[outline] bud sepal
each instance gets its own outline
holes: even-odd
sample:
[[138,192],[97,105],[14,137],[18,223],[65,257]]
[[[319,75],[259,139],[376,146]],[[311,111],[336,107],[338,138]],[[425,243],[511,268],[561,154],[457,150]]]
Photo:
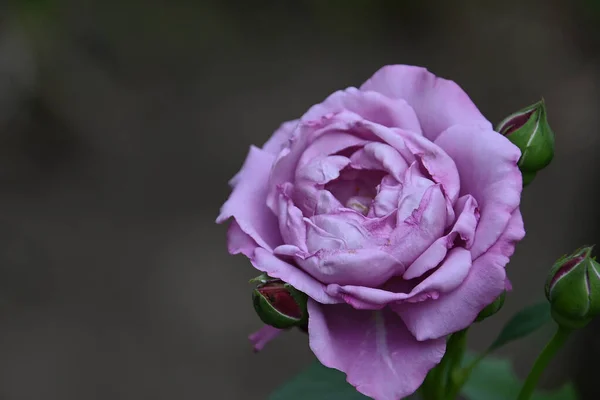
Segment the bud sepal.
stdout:
[[475,322],[480,322],[492,316],[498,312],[503,307],[505,300],[506,295],[506,291],[503,291],[494,301],[483,309],[476,318]]

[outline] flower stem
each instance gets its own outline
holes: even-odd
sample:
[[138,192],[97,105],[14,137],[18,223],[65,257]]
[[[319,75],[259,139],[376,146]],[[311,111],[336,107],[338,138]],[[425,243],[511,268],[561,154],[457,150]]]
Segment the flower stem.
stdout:
[[467,329],[456,332],[449,337],[446,348],[446,352],[440,363],[433,369],[430,372],[427,376],[424,383],[421,388],[421,396],[426,400],[447,400],[448,386],[450,383],[450,377],[454,370],[460,367],[466,348]]
[[571,331],[559,326],[555,334],[540,354],[536,360],[518,396],[518,400],[529,400],[531,397],[535,389],[542,374],[558,350],[563,346]]
[[443,397],[440,398],[447,400],[454,400],[457,396],[462,385],[458,385],[454,377],[458,371],[462,369],[462,364],[467,344],[467,338],[468,328],[466,328],[453,334],[448,344],[450,352],[444,373],[445,377]]

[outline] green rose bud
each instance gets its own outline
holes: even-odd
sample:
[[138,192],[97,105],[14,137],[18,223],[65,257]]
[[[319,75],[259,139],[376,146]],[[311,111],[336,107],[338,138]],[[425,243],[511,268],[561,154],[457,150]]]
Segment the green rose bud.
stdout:
[[253,303],[255,310],[260,318],[265,324],[281,329],[286,329],[296,326],[302,328],[306,327],[308,319],[307,304],[307,296],[290,285],[280,280],[270,278],[265,275],[260,276],[251,281],[260,283],[253,292]]
[[476,318],[475,322],[480,322],[490,317],[495,314],[503,307],[505,300],[506,294],[505,290],[501,295],[496,298],[496,300],[483,309]]
[[552,160],[554,153],[554,134],[547,121],[546,111],[544,99],[515,113],[510,115],[506,118],[497,126],[496,131],[507,137],[513,143],[518,146],[522,153],[520,158],[518,164],[523,176],[523,184],[524,186],[531,182],[538,171],[546,167]]
[[576,329],[581,328],[588,324],[594,317],[600,313],[600,264],[595,261],[595,257],[590,256],[593,246],[587,246],[579,249],[571,255],[564,256],[555,263],[548,276],[545,288],[546,296],[550,302],[552,315],[556,322],[562,327],[570,329]]

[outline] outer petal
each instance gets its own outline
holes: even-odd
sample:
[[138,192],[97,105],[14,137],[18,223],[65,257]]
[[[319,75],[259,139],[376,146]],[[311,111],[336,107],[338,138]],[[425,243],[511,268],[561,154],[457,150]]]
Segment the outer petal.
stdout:
[[421,129],[417,116],[412,108],[405,100],[398,98],[391,98],[381,94],[376,91],[372,92],[362,91],[355,88],[351,87],[344,90],[338,91],[329,96],[325,101],[310,108],[302,118],[303,121],[317,120],[323,116],[332,113],[338,113],[342,111],[350,111],[361,116],[362,118],[389,127],[397,127],[420,133]]
[[445,351],[445,339],[434,340],[419,342],[408,332],[401,319],[388,310],[376,311],[358,311],[346,305],[321,305],[309,300],[308,306],[309,316],[309,333],[310,347],[322,364],[328,367],[337,369],[346,373],[348,382],[360,392],[377,400],[397,400],[412,394],[422,383],[429,370],[439,363]]
[[240,173],[235,187],[229,198],[221,208],[220,214],[216,222],[221,223],[233,216],[242,231],[248,235],[261,247],[271,250],[281,243],[277,219],[265,204],[268,188],[268,180],[271,167],[274,161],[274,156],[262,150],[252,146]]
[[267,152],[275,155],[279,154],[283,149],[289,145],[289,141],[293,133],[299,122],[299,120],[291,120],[283,123],[273,134],[269,139],[263,146],[262,149]]
[[235,220],[230,223],[228,230],[227,235],[228,250],[230,254],[237,254],[241,253],[250,259],[253,255],[254,251],[258,246],[256,242],[241,229],[238,223]]
[[340,300],[328,295],[325,291],[325,286],[321,283],[297,267],[290,264],[280,259],[270,252],[261,248],[257,248],[251,261],[255,268],[266,273],[271,277],[280,279],[317,301],[326,304],[332,304],[341,302]]
[[279,335],[282,331],[282,330],[266,325],[259,330],[250,335],[248,338],[251,342],[255,351],[261,351],[265,345]]
[[496,299],[505,288],[506,280],[505,267],[514,251],[516,242],[524,237],[523,221],[518,208],[512,215],[506,230],[495,244],[484,254],[474,261],[467,278],[456,290],[441,296],[436,300],[431,300],[415,304],[400,304],[393,307],[396,312],[401,316],[408,328],[418,340],[425,340],[442,337],[467,327],[473,322],[481,310]]
[[[278,155],[283,149],[289,145],[289,141],[295,129],[298,124],[299,120],[291,120],[283,123],[273,134],[263,146],[262,149],[267,152],[274,155]],[[240,170],[234,177],[230,179],[229,184],[231,187],[235,187],[240,177]]]
[[488,129],[492,128],[491,124],[479,111],[465,92],[454,82],[435,76],[424,68],[404,65],[392,65],[381,68],[359,88],[365,91],[376,91],[394,99],[404,99],[412,106],[420,122],[424,136],[433,141],[443,131],[456,124],[475,125]]
[[454,126],[441,134],[436,141],[452,158],[456,164],[459,171],[461,182],[461,195],[470,194],[477,200],[481,215],[472,249],[473,259],[477,258],[492,246],[504,231],[512,213],[519,206],[522,187],[522,177],[517,165],[520,155],[520,150],[503,136],[491,130],[485,130],[472,127]]

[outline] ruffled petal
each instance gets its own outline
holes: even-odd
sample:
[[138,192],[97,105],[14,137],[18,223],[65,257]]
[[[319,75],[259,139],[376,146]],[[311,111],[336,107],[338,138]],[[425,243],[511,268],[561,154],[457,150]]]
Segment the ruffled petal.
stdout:
[[426,189],[420,201],[418,208],[414,209],[408,218],[400,219],[396,228],[390,235],[390,242],[388,250],[392,253],[397,260],[401,261],[405,271],[417,258],[421,254],[439,238],[443,235],[446,218],[446,200],[439,185],[432,185]]
[[340,300],[328,295],[325,291],[325,286],[314,278],[303,271],[299,268],[284,261],[265,249],[257,248],[251,261],[255,268],[266,273],[271,277],[280,279],[317,301],[326,304],[332,304],[341,302]]
[[377,286],[383,283],[393,275],[400,274],[404,271],[403,266],[394,256],[382,249],[374,248],[348,249],[342,248],[333,250],[323,249],[309,255],[297,254],[296,261],[303,269],[323,283],[362,284],[369,286]]
[[395,278],[381,289],[359,286],[346,285],[342,286],[334,284],[328,285],[326,289],[328,294],[339,297],[352,306],[359,309],[370,309],[375,310],[380,309],[388,304],[401,302],[416,303],[431,299],[438,299],[442,294],[451,292],[459,286],[467,277],[472,264],[469,251],[462,248],[455,248],[450,251],[437,270],[409,291],[404,291],[408,285]]
[[307,252],[306,243],[306,226],[302,212],[298,207],[296,207],[288,195],[284,192],[281,192],[279,198],[279,227],[284,243],[297,246]]
[[422,136],[408,131],[398,130],[398,132],[405,142],[407,146],[413,154],[427,171],[434,182],[441,184],[447,197],[450,201],[452,205],[456,202],[460,189],[460,180],[458,171],[455,163],[449,155],[440,147]]
[[269,180],[269,189],[267,199],[267,206],[276,213],[278,186],[287,182],[294,182],[297,169],[317,158],[337,153],[349,147],[362,146],[370,141],[348,133],[359,117],[355,115],[340,114],[325,116],[318,121],[300,122],[296,128],[290,142],[290,146],[281,151],[274,163]]
[[273,134],[269,139],[263,146],[262,149],[271,154],[276,155],[280,153],[284,148],[289,146],[289,142],[292,135],[300,120],[291,120],[283,123]]
[[252,146],[240,173],[232,193],[221,209],[216,222],[221,223],[233,216],[241,230],[248,235],[260,246],[270,251],[282,242],[276,217],[266,205],[265,200],[268,190],[268,179],[271,167],[274,161],[274,156],[256,147]]
[[383,143],[373,142],[367,144],[351,156],[351,167],[355,169],[365,169],[386,171],[399,182],[401,177],[408,168],[409,165],[403,157],[392,147]]
[[376,91],[394,99],[404,99],[414,110],[419,120],[424,135],[431,141],[435,140],[441,132],[456,124],[475,125],[490,130],[492,126],[480,112],[465,92],[454,82],[435,76],[424,68],[404,65],[390,65],[380,69],[359,88],[364,91]]
[[336,209],[333,207],[341,207],[339,201],[330,193],[323,189],[324,185],[336,179],[340,176],[340,171],[347,166],[350,162],[348,158],[337,155],[334,156],[318,157],[303,165],[297,169],[294,187],[292,197],[296,206],[301,210],[305,216],[311,216],[320,213],[319,211]]
[[438,239],[413,262],[403,275],[404,279],[410,280],[421,276],[438,265],[445,257],[449,249],[455,245],[455,241],[459,238],[466,249],[470,249],[474,240],[476,227],[479,216],[475,199],[471,195],[466,195],[457,200],[457,212],[459,215],[449,233]]
[[524,237],[523,220],[518,209],[513,212],[506,230],[495,244],[483,255],[474,261],[467,277],[459,287],[449,293],[441,295],[437,300],[430,300],[414,304],[399,304],[392,307],[402,318],[409,329],[418,340],[425,340],[444,337],[449,334],[465,328],[473,322],[481,310],[494,301],[506,288],[506,278],[505,267],[514,251],[516,243]]
[[420,133],[421,129],[417,116],[412,108],[405,100],[396,98],[396,99],[385,96],[376,91],[372,92],[365,91],[351,87],[345,90],[338,91],[330,95],[323,103],[315,105],[309,109],[302,118],[303,121],[309,121],[318,119],[325,115],[347,111],[355,113],[367,120],[389,127],[398,127]]
[[463,126],[454,126],[441,134],[435,142],[453,158],[459,171],[461,183],[461,194],[470,194],[477,200],[481,216],[477,229],[472,250],[474,260],[489,249],[498,239],[505,230],[512,213],[519,206],[522,187],[522,175],[518,168],[517,163],[520,157],[520,150],[505,137],[493,131]]
[[395,211],[398,207],[400,195],[402,191],[402,184],[390,176],[388,175],[383,178],[377,189],[377,194],[373,201],[372,205],[369,211],[368,217],[372,218],[377,217],[383,217]]
[[309,339],[311,349],[322,364],[328,367],[337,369],[347,374],[347,381],[363,394],[377,400],[398,400],[415,392],[422,383],[429,370],[439,363],[445,351],[445,339],[417,342],[404,325],[401,319],[388,310],[376,311],[358,311],[347,305],[321,305],[309,300],[308,306],[309,318]]

